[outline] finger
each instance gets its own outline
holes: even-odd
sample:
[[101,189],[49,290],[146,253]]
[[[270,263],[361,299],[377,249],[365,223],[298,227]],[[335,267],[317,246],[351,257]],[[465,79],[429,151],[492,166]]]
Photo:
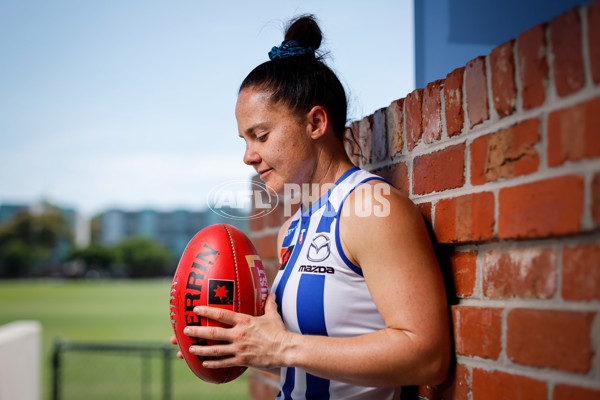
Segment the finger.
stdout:
[[225,368],[245,365],[236,358],[232,357],[227,357],[229,358],[225,358],[214,360],[209,360],[203,361],[202,366],[205,368],[212,369]]
[[171,344],[175,345],[179,344],[177,342],[177,339],[175,335],[173,335],[172,337],[171,335],[170,342]]
[[177,356],[179,359],[183,359],[184,357],[183,358],[183,353],[180,351],[177,352]]
[[230,329],[226,328],[209,326],[210,327],[192,326],[184,328],[183,333],[188,336],[193,337],[213,340],[220,341],[230,341]]
[[212,320],[221,322],[228,325],[235,325],[238,321],[238,313],[229,310],[225,310],[220,308],[204,306],[198,306],[194,308],[194,312],[198,315]]
[[202,357],[218,357],[229,356],[234,354],[234,350],[232,345],[226,344],[221,345],[197,346],[191,346],[189,349],[190,353]]

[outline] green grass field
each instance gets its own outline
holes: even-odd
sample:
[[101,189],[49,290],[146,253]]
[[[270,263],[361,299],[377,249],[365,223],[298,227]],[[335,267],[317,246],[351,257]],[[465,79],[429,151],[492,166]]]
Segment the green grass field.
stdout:
[[[24,280],[20,281],[0,281],[0,325],[17,320],[38,320],[43,326],[42,390],[46,399],[50,399],[51,377],[51,357],[54,340],[60,338],[66,342],[139,343],[165,343],[172,334],[168,308],[171,280],[150,280],[140,281],[122,280],[82,281]],[[138,398],[128,394],[127,389],[139,393],[140,380],[139,371],[129,377],[128,372],[140,370],[139,361],[127,357],[88,354],[70,356],[70,369],[65,369],[63,376],[65,399],[72,398],[99,399]],[[183,361],[175,358],[172,362],[173,400],[232,399],[248,399],[246,373],[233,382],[221,385],[206,383],[195,377]],[[152,389],[157,394],[160,389],[160,362],[157,358],[151,365]],[[115,387],[125,397],[117,397],[104,391]],[[92,365],[104,369],[105,373],[90,373],[91,369],[85,367]],[[85,374],[94,376],[95,382],[91,382]],[[105,383],[101,378],[104,374],[107,378]],[[153,394],[152,400],[160,398]]]

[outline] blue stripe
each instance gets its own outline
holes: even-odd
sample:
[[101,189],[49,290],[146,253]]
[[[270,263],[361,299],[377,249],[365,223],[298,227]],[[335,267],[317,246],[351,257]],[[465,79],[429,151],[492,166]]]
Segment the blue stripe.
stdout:
[[298,289],[297,312],[298,324],[302,334],[319,335],[327,335],[326,325],[324,311],[324,297],[325,275],[302,274],[299,283]]
[[353,167],[344,173],[334,184],[328,191],[328,192],[316,201],[310,208],[303,212],[303,216],[310,216],[324,205],[328,200],[331,193],[337,185],[338,185],[359,169],[358,167]]
[[[283,392],[284,400],[293,400],[291,395],[295,385],[295,368],[293,367],[286,368],[285,381],[284,385],[282,386],[280,394]],[[279,395],[278,398],[282,398]]]
[[[297,242],[293,250],[289,260],[275,291],[278,312],[283,318],[282,307],[282,299],[285,287],[298,258],[304,243],[307,241],[303,239],[302,243]],[[310,221],[309,218],[302,218],[302,224],[296,229],[300,230],[298,237],[303,234],[302,229],[307,229]],[[306,231],[304,231],[304,236],[306,236]]]
[[[303,274],[300,279],[298,289],[297,311],[298,323],[301,333],[311,335],[322,335],[327,336],[327,331],[324,312],[324,299],[325,275],[321,275]],[[330,381],[307,373],[306,376],[306,388],[305,399],[329,399],[329,389]]]
[[348,192],[340,204],[337,214],[337,223],[335,232],[336,244],[338,252],[345,263],[349,268],[362,277],[363,275],[362,269],[357,266],[348,259],[344,252],[342,247],[339,233],[340,217],[341,212],[345,201],[350,194],[360,185],[371,180],[380,180],[389,183],[388,181],[380,177],[376,176],[371,176],[356,184],[357,185]]
[[290,225],[287,231],[282,244],[282,247],[288,247],[291,243],[293,239],[294,235],[294,231],[298,225],[299,219],[296,219],[290,223]]
[[327,232],[331,232],[331,225],[334,220],[336,216],[335,210],[330,202],[328,201],[326,206],[326,210],[324,212],[318,225],[315,233]]

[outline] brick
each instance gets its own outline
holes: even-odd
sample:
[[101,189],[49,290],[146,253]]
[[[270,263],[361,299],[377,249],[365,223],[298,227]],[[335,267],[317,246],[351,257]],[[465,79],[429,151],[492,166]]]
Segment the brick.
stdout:
[[499,196],[499,209],[498,234],[501,239],[516,238],[531,238],[564,235],[579,232],[583,207],[583,179],[577,176],[569,175],[521,185],[500,189]]
[[428,385],[422,385],[418,387],[418,392],[417,390],[419,400],[439,400],[439,394],[436,388],[432,386]]
[[590,341],[591,327],[594,315],[593,313],[552,310],[528,309],[514,309],[507,315],[506,342],[506,354],[513,362],[523,365],[542,368],[544,367],[585,374],[589,371],[593,354]]
[[[272,228],[278,228],[282,225],[286,218],[284,215],[284,207],[282,202],[279,202],[267,216],[266,214],[266,226]],[[288,218],[292,216],[289,214]]]
[[450,263],[455,293],[457,296],[464,297],[468,297],[472,295],[474,291],[476,280],[476,273],[477,251],[469,251],[467,252],[455,252],[450,257]]
[[471,128],[489,118],[488,105],[488,100],[485,65],[485,57],[481,56],[468,62],[466,66],[465,75],[465,84],[467,113]]
[[465,144],[459,144],[451,146],[439,151],[416,157],[413,162],[413,192],[416,194],[425,194],[433,192],[461,187],[465,184],[464,171],[464,162]]
[[509,399],[534,400],[547,400],[546,383],[535,379],[498,371],[487,371],[475,368],[477,369],[473,369],[472,387],[472,400],[505,400]]
[[500,117],[504,117],[512,114],[515,108],[516,93],[515,74],[515,65],[513,53],[513,48],[515,41],[512,40],[494,48],[491,52],[489,56],[491,72],[491,84],[493,101],[495,109]]
[[400,163],[393,164],[387,167],[381,168],[373,172],[376,174],[387,180],[394,185],[394,187],[407,194],[408,194],[409,190],[408,169],[407,165],[403,162],[398,162]]
[[456,364],[454,370],[450,372],[449,376],[442,386],[443,386],[442,398],[445,400],[469,400],[469,393],[471,392],[470,381],[470,372],[467,366],[460,364]]
[[260,210],[252,209],[250,213],[249,226],[250,231],[253,232],[257,232],[263,229],[265,218],[262,214]]
[[359,166],[359,157],[358,132],[358,123],[354,122],[346,129],[344,139],[344,146],[347,154],[351,161],[355,166]]
[[447,75],[444,86],[444,96],[445,110],[446,128],[447,132],[450,137],[458,135],[462,131],[464,123],[463,102],[463,79],[465,68],[461,66],[461,68],[456,69]]
[[563,247],[562,270],[562,296],[563,300],[584,301],[600,300],[600,245],[593,243],[586,245],[579,245],[573,248],[568,246]]
[[372,152],[373,162],[381,162],[388,156],[387,149],[386,115],[385,109],[379,109],[373,114],[372,123],[372,145],[373,147]]
[[588,7],[588,13],[587,34],[588,32],[587,40],[589,48],[590,68],[593,81],[596,85],[600,83],[600,3],[594,2]]
[[483,276],[482,285],[484,294],[491,298],[510,298],[514,297],[547,299],[554,296],[557,286],[557,275],[556,271],[557,259],[555,249],[513,249],[509,250],[499,249],[485,253],[482,271]]
[[428,84],[424,90],[422,107],[423,119],[423,141],[426,143],[431,143],[441,139],[441,91],[443,87],[444,80],[438,80]]
[[422,109],[423,89],[417,89],[407,95],[404,105],[405,109],[405,117],[406,137],[408,150],[411,151],[417,144],[421,138],[423,132],[422,115]]
[[595,173],[591,186],[591,192],[592,198],[591,207],[591,213],[596,226],[600,228],[600,173]]
[[256,237],[252,237],[252,241],[255,246],[258,253],[263,260],[274,260],[278,259],[277,248],[277,234],[267,234]]
[[358,138],[361,150],[361,157],[359,157],[360,166],[364,166],[366,164],[370,164],[372,160],[372,139],[373,135],[372,128],[372,124],[373,116],[371,115],[364,118],[358,122]]
[[600,97],[598,97],[565,109],[553,111],[549,114],[547,131],[548,141],[548,165],[553,166],[563,165],[566,161],[579,161],[584,158],[596,158],[600,157],[600,136],[598,133],[598,126],[600,126]]
[[432,221],[432,203],[430,202],[427,202],[423,203],[415,204],[423,216],[425,220],[428,225],[428,227],[432,227],[433,226]]
[[552,400],[600,400],[600,390],[596,389],[587,388],[579,387],[563,384],[557,384],[554,389]]
[[269,287],[273,284],[275,278],[280,266],[279,260],[274,259],[272,260],[262,259],[262,263],[266,274]]
[[498,308],[488,308],[461,306],[452,306],[451,309],[454,332],[455,350],[457,354],[468,356],[476,356],[495,360],[499,357],[501,349],[502,321],[502,309]]
[[279,383],[279,375],[272,374],[252,368],[248,376],[248,389],[250,398],[257,400],[271,400],[275,398],[280,390],[278,389]]
[[474,140],[470,146],[471,164],[471,182],[474,186],[497,180],[501,178],[511,178],[536,172],[539,167],[540,161],[535,145],[540,141],[540,123],[538,118],[527,120],[494,133],[483,136]]
[[546,54],[545,24],[540,24],[525,31],[518,36],[517,43],[518,65],[519,78],[521,83],[521,91],[522,105],[525,110],[534,108],[544,103],[546,96],[545,82],[548,76],[548,64]]
[[491,239],[494,235],[494,193],[486,192],[475,193],[457,197],[439,200],[435,207],[435,233],[437,241],[441,243],[455,243],[475,241],[481,241]]
[[553,70],[554,82],[557,94],[562,97],[576,92],[584,86],[585,80],[585,76],[582,53],[581,26],[580,18],[576,8],[573,9],[554,18],[550,23],[550,40],[553,56]]
[[400,99],[392,102],[388,107],[386,111],[386,119],[389,148],[389,155],[392,157],[401,152],[404,144],[403,139],[404,125],[404,119],[403,115],[404,109],[404,99]]

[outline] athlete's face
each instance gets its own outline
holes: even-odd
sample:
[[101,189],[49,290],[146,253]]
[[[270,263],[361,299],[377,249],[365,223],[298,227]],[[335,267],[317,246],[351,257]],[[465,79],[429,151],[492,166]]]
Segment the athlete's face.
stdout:
[[246,149],[243,159],[246,164],[253,166],[263,181],[278,193],[282,193],[285,183],[295,183],[300,184],[309,181],[314,163],[314,152],[311,147],[310,128],[307,117],[293,112],[285,105],[271,102],[268,93],[251,88],[247,88],[240,91],[235,109],[239,135],[246,141]]

